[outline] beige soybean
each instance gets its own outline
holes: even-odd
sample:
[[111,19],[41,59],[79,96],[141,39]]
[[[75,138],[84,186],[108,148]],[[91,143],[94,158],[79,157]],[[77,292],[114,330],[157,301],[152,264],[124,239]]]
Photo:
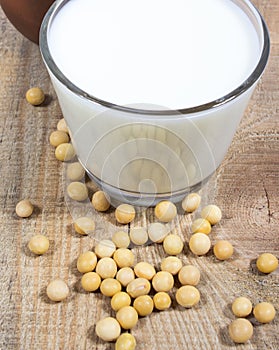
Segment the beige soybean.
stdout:
[[79,201],[83,201],[87,199],[88,197],[88,190],[85,184],[75,181],[76,182],[71,182],[67,187],[67,192],[69,197],[74,200]]
[[99,258],[107,257],[111,257],[114,253],[116,251],[116,247],[114,243],[110,240],[106,239],[104,240],[102,240],[96,245],[94,250],[96,254]]
[[116,318],[119,323],[123,329],[129,329],[134,328],[138,321],[138,314],[134,307],[130,306],[126,306],[117,311],[116,316]]
[[101,282],[100,289],[101,293],[106,296],[111,297],[115,295],[116,293],[120,292],[122,287],[121,286],[120,282],[113,278],[106,278]]
[[58,145],[55,150],[55,157],[60,161],[64,161],[66,162],[72,160],[75,156],[75,151],[71,143],[63,143],[59,145]]
[[151,241],[157,243],[161,243],[168,234],[168,230],[166,226],[160,223],[153,223],[149,225],[148,230],[148,235]]
[[200,195],[196,193],[191,193],[185,197],[182,202],[182,207],[185,212],[191,213],[198,209],[199,205],[200,205],[201,199]]
[[118,206],[115,211],[115,217],[118,222],[122,224],[127,224],[133,221],[136,213],[134,207],[128,204],[122,204]]
[[113,295],[113,296],[111,300],[111,306],[114,311],[118,311],[120,309],[125,306],[129,306],[131,303],[131,299],[128,293],[120,291]]
[[69,142],[69,138],[68,134],[63,131],[60,131],[56,130],[51,133],[49,139],[51,145],[55,147],[63,143],[67,143]]
[[28,199],[24,199],[17,203],[16,208],[16,213],[19,217],[26,218],[32,215],[34,208],[32,204]]
[[61,301],[65,299],[69,294],[69,290],[68,286],[63,280],[59,279],[55,279],[48,284],[46,292],[50,300],[55,301]]
[[109,317],[107,317],[97,322],[95,330],[98,337],[107,342],[114,341],[120,336],[121,332],[121,328],[119,323],[115,318]]
[[97,257],[95,253],[91,251],[87,251],[79,255],[77,262],[77,268],[79,272],[84,273],[93,271],[95,269],[97,262]]
[[180,270],[182,267],[182,261],[178,258],[174,256],[170,256],[162,260],[161,265],[161,267],[160,265],[162,271],[166,271],[172,274],[172,275],[176,275]]
[[95,228],[95,224],[94,220],[88,217],[79,217],[81,218],[77,218],[74,223],[74,228],[76,232],[82,235],[86,235],[94,232]]
[[132,251],[126,248],[119,248],[114,252],[113,257],[113,258],[119,268],[128,267],[130,267],[134,265],[135,256],[134,255]]
[[268,323],[272,321],[275,317],[276,312],[274,307],[271,303],[265,302],[261,302],[255,306],[253,312],[254,316],[257,320],[258,321],[262,323]]
[[86,291],[91,292],[95,291],[99,288],[101,283],[101,279],[99,275],[95,272],[86,272],[82,277],[81,282],[82,288]]
[[32,105],[36,106],[40,105],[44,102],[45,98],[45,96],[44,92],[41,88],[37,87],[32,87],[34,88],[30,88],[26,93],[26,98],[27,102],[31,104]]
[[201,212],[201,217],[209,221],[211,225],[214,225],[221,221],[222,216],[222,213],[219,207],[215,205],[209,205],[205,207],[204,207]]
[[152,298],[148,295],[143,295],[136,298],[133,303],[133,306],[136,310],[138,314],[138,315],[143,317],[151,314],[153,310],[154,306],[154,304]]
[[94,193],[92,197],[92,204],[95,209],[100,212],[104,212],[108,210],[110,206],[110,201],[109,197],[105,192],[101,191],[98,191]]
[[246,319],[242,318],[235,319],[237,320],[232,321],[230,325],[229,326],[229,334],[231,339],[236,343],[244,343],[246,342],[252,337],[253,333],[253,327],[251,323],[251,322]]
[[190,308],[194,306],[199,302],[200,298],[200,294],[197,288],[193,287],[195,286],[185,285],[187,286],[183,286],[178,289],[175,296],[178,303],[180,305],[187,308]]
[[226,260],[230,258],[233,255],[234,249],[232,245],[229,241],[224,240],[220,240],[214,245],[213,250],[215,257],[220,260]]
[[172,202],[166,200],[159,202],[155,207],[155,215],[157,219],[161,221],[166,223],[171,221],[176,217],[177,213],[177,209],[175,205]]
[[160,292],[165,292],[170,291],[173,287],[174,283],[174,279],[172,274],[166,271],[158,271],[154,276],[152,280],[152,285],[155,291]]
[[28,247],[31,252],[38,255],[41,255],[47,252],[49,248],[49,241],[47,237],[43,235],[34,235],[30,240],[28,244]]
[[136,278],[130,282],[127,286],[126,290],[129,295],[133,298],[136,298],[142,295],[147,295],[150,291],[151,287],[150,283],[147,279],[143,278]]
[[136,245],[144,245],[148,240],[148,235],[146,229],[142,227],[135,227],[130,229],[130,238],[131,242],[135,244]]
[[235,299],[232,304],[232,311],[236,317],[245,317],[249,315],[252,311],[252,304],[250,300],[248,298],[244,297],[239,297]]
[[114,233],[112,237],[112,240],[117,248],[128,248],[130,244],[130,238],[128,233],[123,231],[118,231]]
[[192,235],[189,241],[189,247],[192,252],[197,255],[205,255],[209,250],[211,246],[211,242],[209,238],[206,234],[202,233],[196,233]]
[[135,350],[136,346],[136,340],[134,336],[132,334],[128,333],[122,333],[117,340],[115,344],[115,350]]
[[169,295],[165,292],[159,292],[155,294],[153,299],[155,308],[158,310],[162,311],[170,308],[171,304],[171,299]]
[[181,253],[183,249],[183,242],[181,238],[176,234],[170,234],[166,236],[163,242],[163,247],[165,252],[170,255],[177,255]]
[[122,286],[126,287],[129,283],[135,279],[135,275],[133,269],[129,267],[124,267],[119,270],[116,275],[116,279],[122,284]]
[[197,218],[199,219],[194,220],[191,226],[191,229],[192,233],[196,233],[198,232],[208,234],[211,232],[211,225],[209,221],[205,219],[201,218]]
[[190,265],[185,265],[187,266],[183,266],[179,272],[178,275],[179,282],[183,285],[190,285],[195,286],[199,283],[200,279],[200,271],[196,266]]
[[69,134],[69,132],[68,127],[64,118],[63,118],[59,120],[57,124],[57,130],[62,131],[63,131]]
[[79,162],[75,162],[70,164],[67,166],[67,178],[72,181],[78,181],[82,180],[85,176],[85,171],[81,164]]
[[156,273],[155,268],[150,264],[146,262],[140,262],[135,265],[134,270],[136,276],[144,278],[148,280],[151,280]]
[[262,253],[258,258],[256,262],[256,265],[259,271],[265,273],[270,273],[276,270],[278,266],[278,260],[273,254],[267,253]]
[[100,276],[103,279],[110,278],[114,278],[117,272],[117,266],[115,262],[112,258],[106,257],[102,258],[97,262],[96,268],[96,271]]

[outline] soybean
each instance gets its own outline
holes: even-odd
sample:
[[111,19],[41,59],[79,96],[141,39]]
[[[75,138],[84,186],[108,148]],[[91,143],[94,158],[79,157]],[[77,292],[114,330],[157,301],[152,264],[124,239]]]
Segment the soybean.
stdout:
[[17,203],[16,208],[16,213],[19,217],[26,218],[32,215],[34,207],[33,206],[29,199],[24,199]]
[[95,253],[91,251],[87,251],[79,255],[77,262],[77,268],[79,272],[84,273],[90,272],[94,270],[96,266],[97,262],[97,257]]
[[91,292],[95,291],[99,288],[101,283],[101,279],[99,275],[95,272],[86,272],[82,277],[81,282],[82,288],[86,291]]
[[186,285],[179,288],[176,293],[176,300],[178,303],[180,305],[186,308],[190,308],[197,304],[199,302],[200,298],[200,294],[197,288],[193,287],[195,286]]
[[253,333],[253,327],[251,323],[251,322],[246,319],[242,318],[239,318],[235,320],[229,325],[229,334],[232,340],[236,343],[244,343],[246,342],[252,337]]
[[130,229],[130,240],[136,245],[144,245],[148,240],[148,235],[146,229],[142,227],[135,227]]
[[270,273],[276,270],[278,266],[278,260],[273,254],[267,253],[262,253],[258,258],[256,264],[259,271],[265,273]]
[[74,227],[76,232],[82,235],[86,235],[94,232],[95,228],[95,223],[92,218],[86,217],[81,217],[77,219],[76,219],[74,223]]
[[134,301],[133,306],[136,310],[138,313],[138,315],[143,317],[148,315],[152,313],[154,307],[154,303],[152,299],[149,295],[144,295],[137,297]]
[[168,234],[168,230],[166,226],[160,223],[153,223],[149,225],[148,229],[148,233],[149,237],[152,242],[161,243],[167,235]]
[[112,240],[117,248],[128,248],[130,244],[130,239],[128,233],[123,231],[118,231],[114,233],[112,237]]
[[119,337],[121,332],[121,328],[119,323],[115,318],[109,317],[107,317],[97,322],[95,330],[97,335],[103,340],[106,341],[114,341]]
[[133,266],[135,257],[132,251],[126,248],[119,248],[114,252],[113,257],[113,258],[119,268],[128,267],[129,267]]
[[99,258],[110,257],[113,255],[116,250],[115,244],[110,240],[106,239],[104,240],[102,240],[96,245],[94,250],[96,254]]
[[98,191],[94,193],[92,197],[92,204],[95,209],[100,212],[104,212],[108,210],[110,206],[110,201],[109,197],[105,192],[101,191]]
[[135,211],[134,207],[128,204],[122,204],[118,206],[115,211],[115,217],[118,222],[122,224],[127,224],[134,220],[136,212]]
[[137,324],[138,320],[138,314],[134,307],[130,306],[125,306],[116,312],[116,318],[119,323],[123,329],[130,329],[134,327]]
[[106,296],[111,297],[115,295],[117,293],[121,291],[121,286],[120,282],[113,278],[106,278],[101,282],[100,289],[101,293]]
[[253,313],[255,317],[257,320],[258,321],[262,323],[268,323],[272,321],[275,317],[276,312],[274,307],[271,303],[265,302],[261,302],[254,307]]
[[100,276],[100,277],[104,279],[109,278],[114,278],[117,272],[117,266],[115,262],[112,258],[106,257],[104,257],[99,260],[96,266],[96,271]]
[[57,146],[55,150],[55,157],[60,161],[66,162],[72,160],[75,156],[75,151],[71,143],[62,143]]
[[85,184],[75,181],[76,182],[72,182],[68,185],[67,190],[68,196],[72,199],[78,201],[83,201],[87,199],[88,197],[88,190]]
[[75,162],[70,164],[69,164],[67,168],[67,178],[72,181],[79,181],[83,179],[85,175],[85,171],[81,164],[79,162]]
[[205,207],[204,207],[201,212],[201,217],[209,221],[211,225],[214,225],[221,221],[222,216],[222,213],[219,207],[215,205],[209,205]]
[[42,89],[38,87],[32,87],[34,88],[30,88],[26,93],[26,98],[27,102],[31,104],[32,105],[36,106],[40,105],[44,102],[45,98],[45,95]]
[[161,267],[160,265],[162,271],[166,271],[172,274],[172,275],[176,275],[180,270],[182,267],[182,261],[178,258],[174,256],[170,256],[162,260],[161,265]]
[[159,292],[155,294],[153,299],[155,308],[158,310],[162,311],[168,309],[171,305],[171,299],[169,295],[165,292]]
[[157,219],[161,221],[166,223],[171,221],[176,217],[177,213],[177,209],[175,205],[172,202],[166,200],[159,202],[155,207],[155,215]]
[[202,233],[196,233],[192,235],[189,241],[189,247],[192,252],[197,255],[205,255],[209,250],[211,246],[211,242],[209,238],[206,234]]
[[55,301],[61,301],[65,299],[69,294],[69,290],[68,286],[63,280],[59,279],[55,279],[48,284],[46,292],[47,292],[47,296],[48,296],[50,300]]
[[176,234],[170,234],[166,236],[163,242],[163,247],[165,252],[170,255],[177,255],[181,253],[183,249],[183,242],[181,238]]
[[41,255],[47,252],[49,248],[49,241],[47,237],[43,235],[34,235],[30,240],[28,244],[28,247],[31,252],[38,255]]
[[185,197],[182,202],[182,207],[185,212],[191,213],[198,209],[199,205],[200,205],[201,199],[200,195],[196,193],[191,193]]
[[115,350],[135,350],[136,346],[136,342],[135,338],[132,334],[128,333],[124,333],[120,335],[115,344]]

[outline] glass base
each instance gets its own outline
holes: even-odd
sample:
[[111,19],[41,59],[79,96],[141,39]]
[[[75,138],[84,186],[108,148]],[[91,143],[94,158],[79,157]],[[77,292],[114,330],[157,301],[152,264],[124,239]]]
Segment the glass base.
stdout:
[[116,207],[120,203],[128,203],[134,206],[139,206],[148,207],[155,206],[159,202],[163,200],[169,200],[175,203],[181,202],[187,194],[199,191],[209,180],[214,173],[213,173],[201,181],[180,191],[164,193],[145,193],[129,191],[117,188],[108,184],[104,182],[93,174],[85,167],[84,167],[89,177],[99,188],[105,192],[110,196],[111,204]]

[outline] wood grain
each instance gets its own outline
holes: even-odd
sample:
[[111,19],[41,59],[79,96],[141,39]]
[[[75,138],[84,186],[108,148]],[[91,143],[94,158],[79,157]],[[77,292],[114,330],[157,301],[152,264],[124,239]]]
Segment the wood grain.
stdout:
[[[1,212],[0,231],[1,256],[0,277],[1,288],[0,349],[7,350],[63,350],[113,349],[113,345],[104,343],[95,336],[94,327],[97,320],[106,315],[113,315],[108,299],[98,294],[89,294],[82,292],[79,283],[81,277],[76,269],[76,260],[80,252],[93,248],[94,236],[81,237],[74,233],[71,225],[72,219],[64,199],[63,165],[55,160],[53,148],[49,144],[48,139],[61,115],[58,102],[43,64],[37,46],[21,36],[10,24],[0,10],[1,39],[0,44],[0,90],[0,155],[1,163],[0,208]],[[275,0],[254,2],[263,14],[270,30],[272,49],[268,67],[255,92],[227,155],[221,166],[202,192],[204,203],[214,202],[222,208],[224,215],[221,225],[215,227],[211,236],[214,243],[217,238],[227,238],[234,244],[236,252],[234,258],[226,262],[217,262],[211,253],[204,257],[196,258],[185,248],[182,258],[184,262],[196,264],[202,270],[202,279],[200,284],[201,302],[195,309],[183,310],[174,302],[170,311],[155,312],[149,317],[141,319],[133,331],[138,343],[137,349],[274,349],[279,349],[279,276],[278,271],[270,275],[259,274],[255,268],[255,260],[259,253],[266,251],[279,255],[279,124],[278,119],[279,83],[279,3]],[[235,346],[228,336],[227,327],[233,317],[230,307],[232,300],[239,295],[246,295],[255,303],[264,300],[272,302],[277,309],[277,317],[271,324],[259,325],[255,323],[254,336],[247,344]],[[70,285],[71,295],[64,303],[53,303],[48,300],[45,293],[46,286],[50,280],[57,277],[64,279]],[[45,256],[35,257],[28,252],[26,245],[31,236],[38,233],[46,234],[51,242],[51,248]],[[162,245],[134,249],[138,261],[145,260],[158,266],[164,256]],[[35,108],[27,104],[24,97],[27,88],[40,85],[48,94],[48,104]],[[36,206],[34,214],[28,219],[19,219],[15,213],[15,204],[24,197],[29,197]],[[190,237],[189,226],[193,217],[188,215],[177,218],[174,229],[186,242]],[[115,225],[112,210],[110,214],[103,214],[99,219],[106,223],[105,235],[109,238]],[[152,210],[137,217],[135,224],[147,225],[154,220]]]

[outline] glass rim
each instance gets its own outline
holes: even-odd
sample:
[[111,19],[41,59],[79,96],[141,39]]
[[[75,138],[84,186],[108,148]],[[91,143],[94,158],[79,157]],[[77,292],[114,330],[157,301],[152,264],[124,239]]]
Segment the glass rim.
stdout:
[[88,93],[77,86],[66,77],[57,66],[50,52],[48,44],[48,31],[52,21],[56,14],[69,0],[61,0],[57,5],[56,1],[48,10],[43,20],[40,30],[39,39],[39,43],[41,54],[46,65],[53,75],[67,88],[75,94],[86,99],[103,106],[112,109],[128,113],[136,114],[164,116],[165,115],[183,115],[192,114],[213,109],[221,106],[235,99],[244,93],[258,81],[262,74],[267,64],[270,50],[270,40],[267,26],[261,14],[255,6],[248,0],[229,0],[235,3],[240,3],[247,8],[242,10],[248,15],[247,12],[249,10],[257,21],[257,23],[262,31],[262,48],[257,65],[244,82],[236,88],[227,94],[215,100],[206,103],[191,107],[179,109],[165,109],[159,110],[135,108],[112,103],[96,97]]

